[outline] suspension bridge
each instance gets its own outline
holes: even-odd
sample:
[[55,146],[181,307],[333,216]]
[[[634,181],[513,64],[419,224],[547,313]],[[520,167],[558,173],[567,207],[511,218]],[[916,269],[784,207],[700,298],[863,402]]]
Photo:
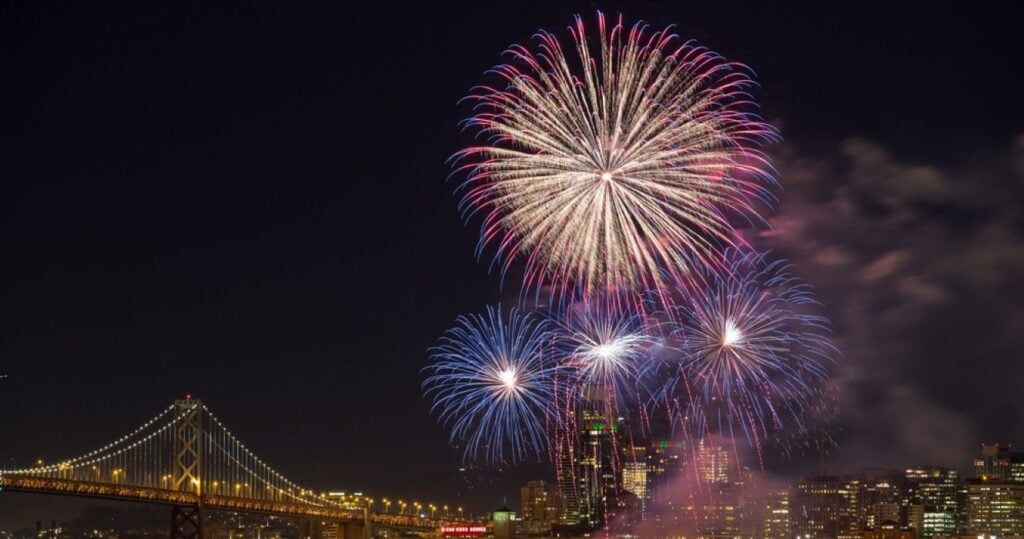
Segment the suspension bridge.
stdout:
[[442,527],[465,524],[465,520],[371,511],[369,504],[336,499],[295,484],[261,459],[244,444],[198,399],[185,398],[177,401],[127,435],[84,455],[50,464],[39,462],[33,467],[0,471],[0,488],[6,491],[39,493],[165,505],[171,508],[170,539],[204,539],[203,514],[207,511],[224,511],[297,517],[330,527],[337,539],[364,539],[372,536],[375,529],[428,534]]

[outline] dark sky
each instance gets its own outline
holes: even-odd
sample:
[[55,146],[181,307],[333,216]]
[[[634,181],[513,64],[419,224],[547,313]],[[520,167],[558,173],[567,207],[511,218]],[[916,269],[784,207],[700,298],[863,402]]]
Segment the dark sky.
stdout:
[[[425,351],[457,316],[510,296],[473,256],[477,230],[461,224],[444,160],[466,142],[455,125],[468,112],[456,103],[512,42],[525,42],[536,28],[563,29],[574,12],[590,16],[596,7],[667,25],[756,70],[766,117],[781,128],[787,142],[768,149],[781,171],[782,200],[761,245],[791,258],[825,301],[843,351],[835,377],[843,403],[840,464],[847,467],[932,462],[962,466],[980,441],[993,439],[1024,443],[1024,370],[1019,352],[1024,321],[1024,108],[1020,105],[1021,19],[996,5],[921,3],[724,2],[590,3],[292,3],[154,3],[6,2],[0,9],[0,257],[0,374],[0,460],[56,459],[81,453],[121,435],[187,391],[198,395],[254,450],[302,485],[449,500],[457,458],[419,393]],[[53,499],[0,495],[0,528],[71,509]],[[539,472],[522,470],[497,477],[508,484]],[[501,502],[499,488],[478,500],[484,508]],[[801,459],[783,467],[801,469],[814,465]]]

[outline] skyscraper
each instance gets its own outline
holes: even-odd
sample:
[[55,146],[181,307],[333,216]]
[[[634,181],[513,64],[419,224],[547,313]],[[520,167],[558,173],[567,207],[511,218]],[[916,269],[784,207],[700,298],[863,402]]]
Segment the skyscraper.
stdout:
[[967,528],[971,534],[984,534],[1001,536],[1024,536],[1024,483],[994,482],[974,479],[968,482]]
[[965,510],[965,500],[963,496],[959,472],[951,468],[932,466],[922,466],[905,469],[904,476],[909,485],[909,495],[911,502],[922,505],[921,527],[918,531],[921,538],[955,535],[963,531],[964,523],[962,516]]
[[695,460],[700,481],[711,484],[718,483],[729,483],[735,480],[737,467],[735,460],[726,447],[721,444],[714,443],[706,439],[701,439],[697,444]]
[[871,469],[863,471],[860,478],[859,500],[857,505],[859,513],[858,522],[859,528],[863,530],[879,530],[884,525],[888,524],[900,527],[906,525],[907,490],[904,478],[897,472]]
[[701,439],[696,446],[693,461],[697,478],[694,495],[694,508],[698,521],[699,538],[732,538],[741,537],[745,523],[742,499],[742,485],[736,460],[725,446],[710,439]]
[[977,477],[969,481],[967,487],[967,528],[970,533],[1002,536],[1013,535],[1024,535],[1024,464],[1021,453],[1011,453],[1009,445],[983,444],[981,457],[974,460],[975,470]]
[[688,448],[684,442],[680,441],[659,440],[650,447],[648,459],[648,509],[654,508],[654,511],[647,511],[646,519],[654,528],[666,530],[679,528],[686,515],[683,507],[689,507],[689,501],[684,501],[675,489],[670,488],[671,481],[679,479],[684,471],[684,463],[689,462],[684,456]]
[[853,478],[844,478],[833,476],[810,475],[802,478],[794,488],[790,503],[792,532],[799,537],[841,539],[851,539],[859,536],[858,511],[858,495],[860,480]]
[[1024,453],[1011,451],[1012,447],[1010,444],[982,444],[982,455],[974,460],[975,474],[977,478],[986,481],[1010,481],[1024,483]]
[[527,482],[520,490],[520,505],[523,531],[527,533],[542,533],[550,530],[561,514],[558,492],[552,485],[542,480]]
[[623,449],[622,476],[622,489],[633,494],[639,499],[643,500],[647,498],[648,494],[648,474],[650,466],[647,454],[647,448],[643,446],[630,446]]
[[555,435],[558,451],[556,470],[562,513],[559,524],[565,528],[592,529],[598,527],[606,516],[605,511],[613,507],[606,503],[611,499],[617,502],[621,491],[621,462],[619,450],[623,445],[621,435],[626,419],[619,417],[608,417],[606,392],[601,387],[589,387],[584,392],[584,396],[577,408],[569,414],[568,427],[563,428]]
[[792,539],[790,524],[790,493],[787,489],[770,493],[764,498],[761,514],[759,515],[760,529],[757,536],[764,539]]
[[642,445],[631,445],[623,448],[623,456],[621,464],[621,488],[624,494],[631,496],[633,514],[631,519],[637,522],[642,522],[646,520],[646,510],[650,492],[649,475],[650,464],[647,447]]

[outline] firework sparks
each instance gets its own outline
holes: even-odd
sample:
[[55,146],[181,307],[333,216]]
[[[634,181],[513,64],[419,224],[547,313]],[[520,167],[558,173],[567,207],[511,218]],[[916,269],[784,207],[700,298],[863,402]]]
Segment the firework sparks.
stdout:
[[486,314],[458,317],[456,326],[448,331],[431,351],[433,363],[425,369],[430,373],[424,382],[425,393],[433,398],[432,410],[438,411],[442,422],[451,429],[451,442],[462,445],[464,459],[480,459],[489,462],[516,462],[528,457],[532,450],[539,458],[547,446],[547,423],[555,416],[551,412],[553,397],[552,377],[555,371],[554,367],[546,365],[543,355],[545,343],[550,337],[550,324],[541,318],[514,310],[505,318],[499,308],[487,308]]
[[642,318],[623,309],[610,308],[603,302],[593,300],[573,305],[554,315],[560,361],[567,371],[572,373],[575,400],[597,400],[607,415],[619,414],[627,402],[638,398],[641,375],[651,357],[651,351],[658,344],[658,340]]
[[784,262],[768,263],[760,254],[735,257],[728,274],[709,277],[707,289],[679,308],[678,318],[683,354],[679,386],[688,394],[686,415],[703,422],[698,430],[719,428],[728,431],[739,427],[756,444],[770,432],[782,429],[788,421],[799,425],[802,410],[817,396],[817,388],[827,375],[826,366],[831,360],[834,349],[828,338],[828,321],[817,315],[807,313],[816,303],[808,288],[791,276]]
[[466,148],[454,156],[458,171],[466,172],[460,205],[468,216],[483,214],[479,250],[493,243],[504,272],[517,256],[525,260],[526,287],[553,284],[562,290],[571,287],[587,295],[596,291],[663,287],[665,270],[675,276],[720,257],[720,246],[738,243],[725,211],[757,220],[755,201],[771,201],[772,170],[759,147],[776,136],[775,130],[756,116],[749,91],[754,85],[744,67],[690,42],[683,43],[668,29],[652,32],[640,22],[627,29],[620,19],[610,27],[599,12],[597,34],[589,35],[581,18],[570,28],[573,44],[567,51],[555,35],[541,30],[534,48],[514,44],[507,52],[512,61],[492,69],[502,84],[475,88],[469,98],[477,111],[465,124],[487,143]]

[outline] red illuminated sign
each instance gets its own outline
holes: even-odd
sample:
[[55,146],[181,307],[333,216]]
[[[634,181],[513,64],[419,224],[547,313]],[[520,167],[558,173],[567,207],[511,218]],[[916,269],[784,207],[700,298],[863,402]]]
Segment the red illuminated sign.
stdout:
[[441,534],[446,537],[480,537],[486,534],[487,530],[486,526],[443,526],[441,529]]

